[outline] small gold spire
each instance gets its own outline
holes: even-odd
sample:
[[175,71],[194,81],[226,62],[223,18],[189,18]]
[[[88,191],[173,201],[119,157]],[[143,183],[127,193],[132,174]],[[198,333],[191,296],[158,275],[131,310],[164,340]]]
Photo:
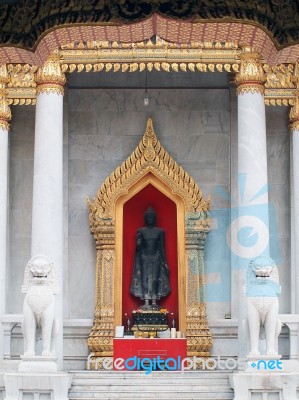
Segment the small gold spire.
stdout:
[[263,69],[260,54],[256,52],[250,47],[243,47],[242,55],[241,53],[240,57],[241,61],[239,71],[235,78],[235,82],[237,86],[237,93],[238,95],[250,92],[253,93],[259,93],[264,94],[264,83],[266,79]]
[[47,60],[44,64],[43,67],[39,68],[36,74],[35,80],[37,84],[37,95],[41,93],[57,93],[63,95],[64,91],[63,87],[66,81],[65,76],[61,69],[60,62],[60,57],[58,53],[53,53]]
[[9,122],[11,119],[11,111],[9,106],[8,103],[6,95],[6,84],[10,81],[7,69],[6,64],[0,64],[0,128],[7,131],[10,129]]
[[5,88],[6,84],[8,83],[10,79],[8,73],[6,64],[0,64],[0,86],[1,88]]

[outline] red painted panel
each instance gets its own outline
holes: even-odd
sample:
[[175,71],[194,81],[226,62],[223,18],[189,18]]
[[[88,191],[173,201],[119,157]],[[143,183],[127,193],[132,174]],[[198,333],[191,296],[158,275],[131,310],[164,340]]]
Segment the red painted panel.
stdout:
[[[176,204],[151,184],[149,184],[124,204],[123,213],[123,272],[122,295],[122,302],[123,324],[126,328],[126,319],[123,317],[126,312],[130,317],[133,310],[137,309],[145,302],[129,293],[130,289],[134,261],[136,241],[136,232],[138,228],[145,226],[144,219],[144,213],[149,206],[153,207],[157,213],[156,226],[164,229],[165,233],[165,240],[166,256],[170,271],[170,280],[171,292],[167,297],[161,298],[158,304],[162,307],[168,309],[170,313],[173,312],[176,322],[176,328],[179,329],[178,322],[178,272],[177,239],[177,223]],[[171,322],[171,317],[169,317],[169,325]]]
[[[113,340],[114,360],[118,358],[122,358],[125,360],[136,357],[140,360],[147,358],[152,360],[158,358],[162,361],[171,358],[173,358],[177,363],[178,366],[182,360],[187,357],[187,343],[186,339],[125,339],[117,338]],[[132,360],[129,365],[130,367],[134,361]],[[170,363],[171,367],[176,364]],[[140,369],[139,367],[134,369]],[[159,368],[155,369],[159,371]]]

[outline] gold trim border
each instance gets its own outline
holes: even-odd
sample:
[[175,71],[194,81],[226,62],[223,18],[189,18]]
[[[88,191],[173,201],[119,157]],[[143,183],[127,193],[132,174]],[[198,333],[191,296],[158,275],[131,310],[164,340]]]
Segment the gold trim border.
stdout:
[[64,95],[64,87],[60,84],[54,82],[52,83],[47,83],[39,84],[36,89],[36,96],[37,96],[42,93],[50,94],[51,93],[55,93],[59,95]]
[[236,93],[237,91],[237,95],[241,95],[247,93],[259,93],[263,95],[264,95],[265,91],[264,85],[258,82],[252,82],[248,81],[250,82],[244,82],[238,85],[237,88]]

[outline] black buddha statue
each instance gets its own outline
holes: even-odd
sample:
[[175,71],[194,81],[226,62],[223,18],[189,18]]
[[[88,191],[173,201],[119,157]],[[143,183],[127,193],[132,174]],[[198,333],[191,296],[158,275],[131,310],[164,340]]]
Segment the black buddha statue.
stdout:
[[130,291],[135,297],[145,300],[145,304],[140,308],[146,310],[157,310],[160,308],[157,304],[157,300],[168,295],[171,291],[169,281],[169,270],[166,259],[165,253],[164,234],[164,230],[155,226],[156,217],[156,213],[150,206],[145,212],[144,217],[146,226],[138,229],[137,233],[135,259],[131,286]]

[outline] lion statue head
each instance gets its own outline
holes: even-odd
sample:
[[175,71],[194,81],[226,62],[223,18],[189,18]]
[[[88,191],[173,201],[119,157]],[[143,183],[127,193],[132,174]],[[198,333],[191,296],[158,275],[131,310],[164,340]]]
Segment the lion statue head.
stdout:
[[24,276],[24,281],[22,287],[22,293],[27,293],[28,289],[33,285],[44,284],[50,286],[54,294],[59,294],[58,278],[56,269],[53,262],[46,256],[42,255],[38,255],[33,257],[32,257],[25,267]]

